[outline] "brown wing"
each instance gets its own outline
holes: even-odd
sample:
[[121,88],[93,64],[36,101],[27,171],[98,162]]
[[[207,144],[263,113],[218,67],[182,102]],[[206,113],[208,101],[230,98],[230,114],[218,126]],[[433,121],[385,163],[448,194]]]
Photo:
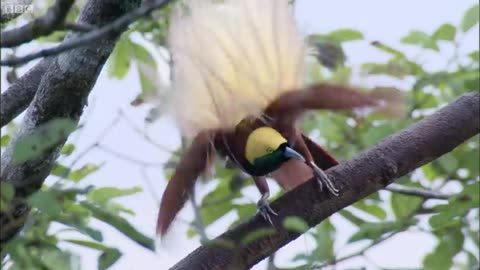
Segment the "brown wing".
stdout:
[[326,170],[337,165],[338,165],[338,161],[319,145],[313,141],[308,137],[304,134],[302,132],[302,137],[307,147],[311,154],[316,165],[323,170]]
[[206,133],[201,133],[193,141],[191,145],[182,155],[172,178],[168,183],[162,198],[157,223],[157,234],[164,235],[177,214],[182,208],[188,198],[189,191],[193,188],[195,182],[199,175],[206,171],[207,167],[212,163],[210,161],[213,156],[213,147],[210,141],[210,136]]
[[[296,160],[290,160],[285,163],[278,169],[271,173],[272,177],[277,181],[282,188],[286,190],[290,190],[312,178],[313,174],[311,168],[304,163]],[[312,156],[314,161],[321,169],[326,170],[338,164],[338,162],[326,151],[319,145],[306,136],[302,132],[301,139],[303,139],[308,150]]]
[[378,105],[378,101],[376,99],[364,94],[346,86],[319,83],[311,86],[307,89],[299,91],[291,91],[284,94],[279,97],[270,104],[265,111],[267,115],[281,122],[285,125],[293,124],[300,114],[307,110],[320,109],[341,110]]
[[271,173],[272,178],[284,189],[288,191],[305,182],[312,178],[313,174],[311,168],[304,163],[293,159],[286,162],[279,168]]

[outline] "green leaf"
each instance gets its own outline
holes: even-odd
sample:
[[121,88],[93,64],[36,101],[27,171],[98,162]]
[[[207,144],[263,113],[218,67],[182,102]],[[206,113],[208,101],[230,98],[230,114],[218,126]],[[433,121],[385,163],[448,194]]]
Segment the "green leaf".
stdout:
[[286,217],[283,221],[282,224],[285,229],[298,233],[303,233],[309,229],[309,227],[307,223],[302,219],[298,217],[294,216],[288,216],[290,217]]
[[77,229],[77,231],[89,237],[94,240],[99,241],[103,241],[103,236],[102,232],[98,230],[82,224],[77,224],[71,223],[69,225]]
[[398,128],[394,124],[387,122],[389,123],[383,123],[377,126],[371,126],[366,132],[362,133],[361,132],[362,139],[364,143],[365,146],[370,146],[376,143],[377,143],[389,135],[393,134]]
[[206,207],[202,207],[200,210],[200,214],[204,223],[205,227],[211,224],[232,210],[234,207],[231,201],[229,200],[227,201],[221,202],[217,204]]
[[458,162],[458,161],[452,153],[448,153],[437,159],[437,161],[445,171],[447,173],[452,173],[457,170],[459,165]]
[[380,74],[389,75],[396,78],[402,79],[409,74],[409,70],[404,67],[396,63],[390,62],[385,64],[375,63],[366,63],[362,64],[361,68],[362,72],[366,73],[367,74],[376,75]]
[[456,33],[456,29],[453,25],[445,23],[446,24],[442,24],[434,33],[432,37],[433,39],[438,40],[453,41],[455,38]]
[[71,169],[68,167],[61,164],[57,162],[56,162],[53,167],[51,172],[51,176],[52,175],[64,178],[68,177],[69,174]]
[[375,41],[370,44],[375,47],[377,47],[376,48],[392,55],[396,57],[394,58],[401,59],[406,59],[406,55],[402,52],[401,51],[387,45],[378,41]]
[[59,144],[67,138],[69,134],[75,130],[76,126],[76,122],[70,119],[64,118],[56,118],[38,127],[31,133],[19,139],[16,143],[13,150],[13,160],[19,163],[36,158],[44,152]]
[[99,270],[103,270],[107,269],[111,266],[120,258],[122,254],[119,250],[115,248],[112,248],[105,251],[99,256],[98,263],[98,268]]
[[57,216],[61,213],[62,209],[57,200],[52,194],[52,193],[48,191],[44,191],[40,190],[32,195],[29,199],[30,204],[34,207],[38,209],[49,216],[53,217]]
[[130,45],[132,46],[133,52],[134,57],[138,60],[145,63],[150,65],[156,69],[157,66],[154,58],[149,51],[142,46],[133,42],[131,42]]
[[480,202],[478,191],[480,187],[480,183],[478,182],[473,183],[473,184],[466,186],[462,192],[458,195],[450,198],[448,204],[438,205],[434,209],[438,211],[438,214],[434,215],[429,219],[429,223],[432,228],[436,230],[455,227],[462,223],[464,216],[468,213],[470,209],[474,208],[478,208],[478,205]]
[[[468,54],[469,57],[473,60],[478,62],[479,60],[480,62],[480,51],[478,50],[476,51],[474,51]],[[3,147],[3,144],[2,145]]]
[[[142,102],[146,102],[153,99],[153,98],[158,97],[158,92],[159,86],[162,82],[160,81],[159,76],[156,70],[150,65],[143,64],[139,64],[138,69],[141,87],[142,89],[141,96],[136,98],[141,100]],[[157,111],[161,111],[160,108],[157,108]]]
[[[437,97],[430,93],[426,93],[423,91],[418,90],[413,92],[413,96],[412,98],[419,104],[416,106],[421,106],[422,109],[431,108],[436,108],[439,104],[439,100]],[[421,89],[420,86],[419,88],[415,88],[417,89]]]
[[103,165],[103,163],[99,165],[94,164],[90,163],[87,163],[79,169],[72,171],[68,177],[71,180],[75,182],[78,182],[82,180],[89,175],[94,172],[101,168]]
[[333,82],[333,83],[344,84],[348,84],[350,81],[352,69],[350,67],[342,66],[340,67],[338,67],[332,74],[329,80]]
[[363,211],[373,216],[379,218],[377,219],[384,220],[386,217],[386,213],[384,209],[380,207],[377,203],[368,203],[364,200],[362,200],[352,205],[354,207]]
[[316,234],[314,234],[316,240],[317,246],[312,254],[314,261],[327,261],[332,259],[334,255],[334,247],[335,227],[331,223],[329,219],[327,219],[320,223],[316,228]]
[[144,247],[153,251],[155,247],[153,239],[152,239],[137,231],[127,220],[120,216],[111,213],[101,208],[89,203],[89,202],[84,201],[80,203],[86,208],[91,211],[93,216],[98,219],[110,225],[140,245]]
[[186,232],[188,238],[192,238],[198,234],[197,230],[191,227],[190,226],[187,230],[187,234]]
[[3,181],[1,182],[0,183],[0,211],[6,211],[10,202],[11,202],[14,196],[15,192],[14,186],[11,184]]
[[121,204],[113,202],[109,202],[111,203],[108,203],[107,209],[112,212],[116,214],[118,214],[122,212],[125,213],[129,214],[133,216],[135,215],[135,212],[132,210],[126,207]]
[[350,211],[345,209],[344,209],[339,212],[341,216],[348,220],[349,221],[353,224],[357,226],[357,227],[366,222],[365,220],[355,215]]
[[241,244],[245,246],[261,238],[270,236],[271,235],[275,234],[276,230],[272,228],[260,228],[249,233],[241,239]]
[[345,29],[347,28],[343,29],[336,30],[327,34],[326,36],[330,39],[340,43],[345,42],[360,40],[362,40],[364,37],[362,33],[356,30],[350,29]]
[[474,254],[468,251],[466,251],[467,255],[467,260],[466,264],[463,269],[465,270],[469,270],[474,269],[479,265],[479,262]]
[[71,253],[67,251],[54,250],[48,249],[42,249],[41,254],[35,264],[41,263],[46,267],[41,269],[69,270],[76,269],[80,269],[74,266],[79,266],[80,261],[78,256]]
[[120,38],[115,47],[109,58],[107,72],[109,77],[120,79],[124,78],[127,73],[128,73],[130,66],[131,51],[132,49],[131,43],[128,37],[122,36],[124,37]]
[[339,125],[335,123],[333,118],[323,115],[319,114],[315,114],[308,118],[311,118],[306,120],[308,121],[304,121],[302,126],[302,130],[305,130],[309,132],[316,129],[321,128],[319,131],[321,136],[330,141],[335,141],[341,139],[337,134],[342,134],[342,130]]
[[230,181],[227,181],[234,177],[235,171],[222,168],[221,170],[217,170],[217,177],[222,179],[218,184],[215,189],[210,192],[203,198],[201,203],[200,214],[205,225],[207,226],[211,224],[232,210],[236,207],[232,202],[233,199],[241,197],[241,195],[238,190],[234,192],[231,190]]
[[92,201],[99,204],[105,204],[110,200],[114,198],[131,195],[142,191],[142,188],[138,187],[123,189],[112,187],[102,187],[100,188],[94,189],[88,194],[88,198]]
[[257,209],[257,205],[252,203],[253,204],[249,204],[235,205],[235,208],[239,217],[240,220],[243,221],[252,217],[255,213]]
[[459,228],[454,230],[449,230],[441,234],[439,243],[436,247],[433,252],[429,254],[424,258],[423,264],[425,270],[448,270],[452,268],[453,262],[452,258],[462,249],[464,241],[464,236]]
[[6,134],[7,135],[2,135],[1,138],[1,147],[6,147],[10,141],[11,139],[10,135]]
[[405,224],[404,220],[401,222],[385,222],[373,223],[369,222],[361,225],[356,233],[349,238],[348,243],[356,242],[357,241],[364,240],[368,239],[375,240],[382,236],[385,233],[401,229]]
[[460,200],[464,199],[462,197],[466,196],[467,197],[471,200],[473,204],[479,204],[480,202],[480,191],[479,193],[480,187],[480,182],[475,182],[464,187],[464,189],[458,199]]
[[461,21],[461,28],[463,32],[467,32],[469,30],[479,22],[479,4],[476,4],[467,10],[464,15]]
[[14,186],[8,182],[2,181],[0,183],[0,189],[1,201],[8,203],[13,199],[15,192]]
[[422,203],[424,201],[420,198],[396,193],[393,193],[391,197],[391,206],[397,220],[402,220],[412,215]]
[[432,39],[429,35],[422,31],[418,31],[414,30],[415,31],[410,31],[408,35],[402,38],[401,41],[402,43],[421,46],[422,48],[431,49],[436,51],[440,50],[439,49],[434,39]]
[[432,162],[421,167],[421,169],[427,180],[432,181],[440,176]]
[[63,239],[62,241],[68,242],[74,244],[89,248],[94,249],[101,251],[106,251],[110,249],[112,249],[111,248],[100,243],[96,242],[82,240],[72,239]]
[[238,245],[234,241],[226,239],[222,239],[216,238],[218,239],[214,239],[203,244],[204,245],[210,247],[219,247],[223,249],[234,250],[236,249]]
[[73,144],[65,144],[62,149],[61,152],[62,155],[69,156],[75,149],[75,145]]
[[238,198],[240,194],[232,194],[229,183],[227,179],[231,179],[236,171],[223,168],[221,170],[217,170],[216,178],[217,177],[223,180],[218,183],[218,184],[213,190],[203,197],[201,204],[202,208],[205,207],[213,206],[219,203],[223,203],[229,199]]
[[477,248],[477,250],[480,246],[480,231],[474,231],[468,230],[468,235],[469,233],[470,238]]

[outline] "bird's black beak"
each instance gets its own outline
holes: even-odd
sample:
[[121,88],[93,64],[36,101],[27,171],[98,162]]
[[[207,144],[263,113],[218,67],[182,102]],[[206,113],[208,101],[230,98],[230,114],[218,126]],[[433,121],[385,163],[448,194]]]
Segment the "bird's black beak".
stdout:
[[305,162],[305,158],[299,153],[293,149],[287,146],[284,150],[283,155],[288,158],[292,158],[300,161]]

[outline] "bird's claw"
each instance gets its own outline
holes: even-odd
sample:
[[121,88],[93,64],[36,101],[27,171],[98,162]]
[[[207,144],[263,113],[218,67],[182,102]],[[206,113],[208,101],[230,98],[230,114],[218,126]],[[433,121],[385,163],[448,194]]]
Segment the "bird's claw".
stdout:
[[268,202],[265,198],[263,198],[259,200],[257,204],[258,211],[266,221],[268,221],[272,226],[274,225],[271,219],[270,215],[278,216],[277,215],[277,213],[271,208],[269,203]]
[[324,172],[324,171],[320,169],[317,165],[312,162],[312,165],[313,173],[320,187],[320,190],[323,191],[323,184],[325,184],[327,188],[334,196],[338,196],[339,195],[339,191],[335,186],[333,183]]

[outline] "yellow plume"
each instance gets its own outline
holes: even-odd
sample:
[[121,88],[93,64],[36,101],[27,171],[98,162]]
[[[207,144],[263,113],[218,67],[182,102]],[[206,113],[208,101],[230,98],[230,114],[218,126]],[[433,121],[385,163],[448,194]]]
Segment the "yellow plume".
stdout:
[[292,10],[287,0],[226,0],[221,2],[210,0],[194,0],[187,3],[188,10],[179,8],[171,23],[169,35],[169,45],[173,61],[173,112],[180,129],[186,136],[194,136],[199,132],[207,129],[232,128],[247,116],[260,117],[262,112],[270,102],[286,91],[301,89],[304,73],[305,45],[298,31]]

